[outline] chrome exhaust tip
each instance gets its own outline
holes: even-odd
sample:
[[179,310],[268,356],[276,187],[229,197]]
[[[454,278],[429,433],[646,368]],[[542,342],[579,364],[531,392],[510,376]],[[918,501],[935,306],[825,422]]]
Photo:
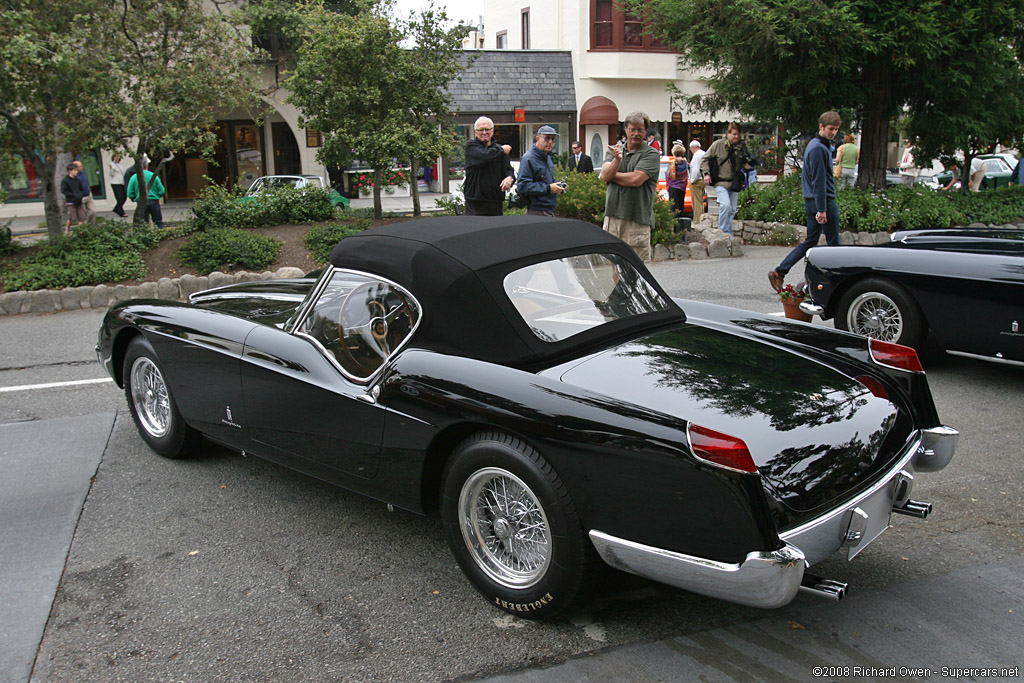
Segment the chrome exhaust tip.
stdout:
[[801,583],[800,590],[811,594],[837,602],[843,599],[846,595],[848,588],[848,584],[844,582],[824,578],[805,572]]
[[922,518],[926,518],[932,511],[932,504],[928,502],[909,499],[901,506],[894,506],[893,511],[897,513]]

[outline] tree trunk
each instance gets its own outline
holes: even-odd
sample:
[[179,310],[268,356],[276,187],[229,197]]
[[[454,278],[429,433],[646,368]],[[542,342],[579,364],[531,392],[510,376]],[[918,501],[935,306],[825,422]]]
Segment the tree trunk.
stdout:
[[374,219],[382,219],[381,187],[382,188],[383,171],[379,169],[374,169],[374,189],[373,193],[374,199]]
[[886,170],[891,118],[894,114],[894,101],[891,84],[892,74],[892,64],[885,59],[866,68],[864,80],[867,94],[862,125],[862,131],[860,160],[856,186],[860,188],[884,189],[886,185]]
[[[62,165],[58,163],[56,156],[49,156],[43,160],[41,178],[43,182],[43,198],[48,240],[52,244],[58,243],[64,236],[64,224],[66,217],[64,210],[64,201],[59,189],[62,178],[58,176]],[[63,176],[67,174],[66,164],[63,164],[64,170]]]
[[411,195],[413,203],[413,212],[415,217],[421,217],[421,212],[420,199],[418,190],[417,173],[417,167],[415,159],[410,159],[410,179],[409,177]]

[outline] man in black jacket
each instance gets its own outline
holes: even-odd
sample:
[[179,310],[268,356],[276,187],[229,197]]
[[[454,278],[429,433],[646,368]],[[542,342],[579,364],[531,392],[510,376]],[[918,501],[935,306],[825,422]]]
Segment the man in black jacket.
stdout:
[[498,216],[502,215],[505,195],[514,182],[514,174],[509,156],[511,145],[498,145],[493,142],[494,125],[491,119],[482,116],[475,122],[475,137],[468,140],[465,147],[465,160],[466,168],[465,179],[462,187],[466,205],[466,215],[485,215]]
[[584,153],[580,141],[574,141],[571,146],[572,150],[569,159],[569,170],[581,173],[590,173],[594,172],[593,162],[590,156]]
[[64,230],[64,234],[69,234],[71,225],[77,226],[84,222],[86,215],[82,200],[83,192],[81,183],[77,177],[79,172],[77,164],[73,162],[67,166],[67,175],[62,179],[60,188],[65,200],[65,205],[67,213],[67,219]]

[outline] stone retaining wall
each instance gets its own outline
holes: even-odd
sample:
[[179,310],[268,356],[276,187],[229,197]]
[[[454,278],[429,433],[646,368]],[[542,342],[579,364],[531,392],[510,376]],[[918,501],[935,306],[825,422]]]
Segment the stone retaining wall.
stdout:
[[[807,237],[807,226],[774,222],[748,221],[733,221],[733,235],[725,234],[717,228],[717,220],[712,220],[705,213],[705,220],[686,233],[679,233],[680,241],[673,245],[658,244],[654,248],[653,261],[738,257],[743,255],[742,245],[747,244],[757,245],[764,243],[765,235],[777,230],[787,228],[796,232],[801,242]],[[855,233],[847,231],[840,233],[840,243],[844,245],[874,245],[890,241],[890,234],[886,232],[876,233]],[[819,241],[820,246],[826,244],[824,234]]]
[[51,313],[61,311],[85,309],[104,309],[129,299],[142,298],[169,300],[185,300],[190,294],[207,289],[243,282],[288,278],[301,278],[306,274],[300,269],[292,267],[283,267],[274,272],[251,273],[243,271],[233,273],[213,272],[206,276],[183,275],[179,278],[162,278],[156,282],[145,282],[136,286],[117,285],[113,287],[106,285],[70,287],[59,290],[18,291],[0,294],[0,316],[28,313]]

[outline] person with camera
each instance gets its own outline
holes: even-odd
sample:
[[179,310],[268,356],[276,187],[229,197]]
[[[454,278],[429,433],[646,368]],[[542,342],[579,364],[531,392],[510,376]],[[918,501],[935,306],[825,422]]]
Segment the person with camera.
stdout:
[[836,111],[827,111],[819,119],[819,134],[810,140],[805,148],[802,175],[802,191],[805,203],[805,215],[807,226],[807,238],[793,249],[776,269],[769,271],[768,276],[771,285],[777,292],[783,288],[785,276],[796,263],[800,261],[809,249],[817,245],[823,231],[828,246],[837,246],[839,242],[839,211],[836,199],[835,180],[830,147],[841,125],[841,117]]
[[554,167],[551,155],[558,135],[552,126],[544,125],[539,128],[535,136],[535,145],[521,158],[518,178],[516,184],[518,194],[527,199],[527,215],[553,216],[557,200],[557,195],[565,191],[566,183],[556,183],[554,177]]
[[726,234],[732,235],[732,221],[737,209],[738,195],[747,180],[744,171],[751,168],[752,156],[748,153],[744,143],[741,139],[741,129],[739,123],[733,122],[728,125],[726,136],[712,143],[701,162],[701,169],[707,187],[714,187],[719,207],[719,229]]
[[645,141],[645,134],[650,125],[649,118],[644,112],[633,112],[624,118],[626,140],[624,148],[621,143],[608,146],[613,158],[602,166],[600,176],[607,186],[604,226],[604,230],[626,242],[643,261],[651,260],[651,231],[655,224],[654,205],[660,168],[660,153]]

